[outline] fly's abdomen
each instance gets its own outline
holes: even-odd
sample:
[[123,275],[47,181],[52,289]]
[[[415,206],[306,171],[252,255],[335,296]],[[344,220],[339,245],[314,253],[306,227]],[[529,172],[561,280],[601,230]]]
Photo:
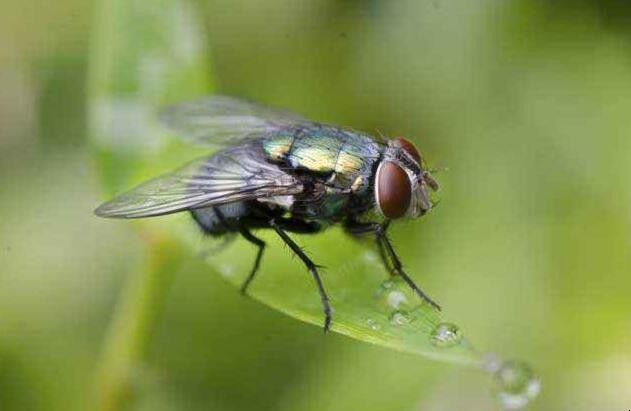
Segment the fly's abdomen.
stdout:
[[235,202],[221,205],[195,209],[191,209],[191,214],[196,222],[205,233],[211,235],[220,235],[230,231],[235,231],[231,227],[232,225],[237,226],[236,222],[247,215],[248,211],[245,202]]

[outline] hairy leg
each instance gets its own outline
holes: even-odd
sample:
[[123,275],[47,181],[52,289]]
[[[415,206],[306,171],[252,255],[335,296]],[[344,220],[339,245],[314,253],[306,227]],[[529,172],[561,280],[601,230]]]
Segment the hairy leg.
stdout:
[[249,242],[253,244],[258,247],[258,249],[254,264],[248,276],[242,284],[240,289],[241,293],[245,295],[248,287],[254,278],[259,268],[260,264],[266,244],[264,241],[252,234],[247,228],[242,228],[238,231],[240,231],[241,235]]
[[390,269],[393,274],[401,277],[415,292],[418,296],[438,310],[441,310],[440,306],[418,287],[412,279],[404,270],[402,264],[393,247],[386,233],[388,226],[388,221],[383,226],[377,223],[360,223],[351,221],[346,224],[346,229],[352,234],[358,235],[359,234],[374,233],[377,241],[381,256],[386,267]]
[[327,332],[330,326],[331,320],[331,309],[328,296],[325,290],[321,279],[318,272],[318,267],[287,234],[279,223],[275,219],[271,219],[269,223],[270,225],[287,245],[303,262],[312,275],[317,286],[321,299],[323,312],[325,317],[324,320],[324,331]]

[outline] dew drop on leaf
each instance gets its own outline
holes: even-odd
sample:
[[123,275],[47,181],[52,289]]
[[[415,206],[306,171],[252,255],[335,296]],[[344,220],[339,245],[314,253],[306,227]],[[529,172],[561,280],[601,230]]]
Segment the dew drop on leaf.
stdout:
[[382,327],[373,319],[368,319],[366,322],[370,329],[374,331],[376,331],[380,329]]
[[377,301],[378,309],[383,312],[390,312],[393,310],[404,310],[409,311],[419,305],[418,297],[414,295],[413,291],[402,280],[396,279],[389,279],[382,283],[375,293],[375,297]]
[[401,326],[409,324],[413,321],[414,317],[408,312],[403,310],[396,310],[394,311],[393,311],[389,318],[391,324],[398,326]]
[[440,323],[432,330],[431,335],[431,341],[434,346],[443,348],[450,347],[457,345],[461,342],[463,337],[462,333],[460,329],[457,325],[450,323]]
[[507,410],[514,410],[523,408],[540,393],[540,381],[536,376],[528,364],[520,361],[507,361],[495,372],[496,391],[496,397],[503,408]]
[[395,290],[395,291],[390,292],[387,297],[387,299],[388,305],[392,306],[394,308],[399,308],[400,305],[407,303],[407,300],[404,294],[400,292]]
[[225,277],[231,277],[234,275],[235,271],[234,267],[232,265],[228,264],[222,264],[219,268],[220,273]]

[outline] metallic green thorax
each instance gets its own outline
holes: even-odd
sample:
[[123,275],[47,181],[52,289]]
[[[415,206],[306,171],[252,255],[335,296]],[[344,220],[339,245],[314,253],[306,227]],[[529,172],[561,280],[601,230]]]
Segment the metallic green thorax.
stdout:
[[351,209],[358,211],[372,202],[372,188],[370,182],[375,165],[385,147],[366,134],[325,126],[312,126],[285,130],[263,139],[262,144],[263,151],[269,160],[314,177],[316,184],[316,193],[319,197],[306,204],[303,208],[295,207],[295,211],[315,219],[333,219],[346,213]]

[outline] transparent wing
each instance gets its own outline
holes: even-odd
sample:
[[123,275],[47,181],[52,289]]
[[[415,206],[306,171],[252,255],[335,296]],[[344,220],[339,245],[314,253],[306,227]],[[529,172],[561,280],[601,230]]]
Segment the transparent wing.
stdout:
[[148,181],[100,206],[94,211],[98,216],[120,218],[136,218],[162,215],[190,209],[266,197],[289,195],[300,193],[303,188],[299,181],[276,166],[265,161],[261,152],[252,144],[244,144],[239,146],[231,147],[211,156],[194,161],[180,169]]
[[163,123],[183,137],[203,145],[220,145],[229,143],[234,144],[237,140],[250,136],[259,136],[276,131],[283,128],[300,125],[315,124],[302,117],[289,111],[268,107],[236,98],[221,96],[208,97],[167,107],[160,114],[160,118]]

